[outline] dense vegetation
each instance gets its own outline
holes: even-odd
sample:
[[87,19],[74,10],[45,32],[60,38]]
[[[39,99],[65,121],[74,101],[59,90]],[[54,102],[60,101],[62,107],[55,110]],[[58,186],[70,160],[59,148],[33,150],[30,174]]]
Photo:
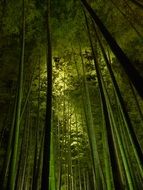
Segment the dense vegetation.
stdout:
[[141,0],[81,0],[77,1],[73,0],[66,1],[62,0],[14,0],[1,0],[0,6],[0,122],[0,189],[5,190],[49,190],[115,190],[137,190],[143,189],[143,92],[142,86],[143,82],[143,4]]

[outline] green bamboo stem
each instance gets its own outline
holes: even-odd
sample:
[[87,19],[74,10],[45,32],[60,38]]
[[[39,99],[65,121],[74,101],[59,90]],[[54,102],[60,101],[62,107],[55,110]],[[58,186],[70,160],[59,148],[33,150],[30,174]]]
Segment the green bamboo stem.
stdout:
[[14,190],[15,186],[17,170],[17,166],[18,152],[19,139],[20,125],[20,117],[21,109],[22,95],[23,77],[24,60],[25,42],[25,9],[24,0],[23,0],[22,9],[22,42],[21,53],[21,57],[19,69],[18,86],[17,104],[16,112],[15,123],[15,127],[13,145],[14,146],[12,152],[11,164],[8,183],[8,189]]

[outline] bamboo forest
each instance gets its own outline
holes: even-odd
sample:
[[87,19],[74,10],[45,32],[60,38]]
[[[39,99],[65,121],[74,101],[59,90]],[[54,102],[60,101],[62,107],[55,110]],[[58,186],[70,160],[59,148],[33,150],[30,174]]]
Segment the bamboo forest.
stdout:
[[0,190],[143,190],[143,0],[0,0]]

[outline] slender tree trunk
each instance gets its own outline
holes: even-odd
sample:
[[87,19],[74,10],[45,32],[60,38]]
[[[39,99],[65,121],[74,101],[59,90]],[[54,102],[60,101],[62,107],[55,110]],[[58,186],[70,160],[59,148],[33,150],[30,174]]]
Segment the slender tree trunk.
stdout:
[[61,132],[60,127],[60,123],[58,119],[58,147],[59,155],[58,162],[58,166],[57,181],[57,190],[60,190],[61,186],[61,182],[62,168],[62,149],[60,140]]
[[38,163],[40,155],[39,154],[39,133],[40,127],[39,129],[40,123],[40,103],[41,89],[40,84],[41,86],[41,69],[40,64],[40,60],[39,58],[38,72],[39,70],[38,76],[39,74],[38,79],[38,98],[37,105],[38,103],[37,108],[37,117],[36,130],[35,145],[35,149],[34,164],[33,174],[33,178],[32,182],[33,180],[32,189],[34,190],[38,189],[36,182],[37,180],[38,182]]
[[9,177],[8,184],[8,189],[14,190],[15,186],[17,170],[17,166],[18,152],[19,139],[20,125],[20,117],[21,109],[22,95],[23,77],[24,58],[25,46],[25,9],[24,0],[23,0],[22,21],[22,40],[21,55],[21,59],[19,69],[18,86],[17,106],[16,109],[15,127],[13,143],[13,147],[12,154]]
[[50,143],[51,137],[50,139],[51,133],[51,128],[52,110],[52,52],[51,39],[50,22],[50,0],[47,0],[47,9],[46,14],[47,32],[47,92],[46,109],[45,127],[44,148],[43,162],[42,177],[42,183],[41,190],[49,190],[49,181],[50,159]]
[[26,120],[24,125],[23,134],[20,150],[20,156],[19,160],[18,169],[17,176],[16,185],[15,189],[23,189],[25,175],[26,167],[27,160],[28,154],[28,149],[29,133],[29,121],[30,113],[29,104],[27,108]]
[[51,143],[50,158],[50,182],[49,186],[50,184],[50,189],[52,190],[56,190],[56,186],[55,171],[55,164],[54,149],[54,140],[53,131],[51,134]]

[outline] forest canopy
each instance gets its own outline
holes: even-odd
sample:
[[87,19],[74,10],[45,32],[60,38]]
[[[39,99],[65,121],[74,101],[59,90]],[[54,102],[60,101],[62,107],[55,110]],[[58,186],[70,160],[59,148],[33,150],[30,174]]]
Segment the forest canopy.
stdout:
[[143,189],[143,63],[143,2],[139,0],[60,0],[1,0],[0,5],[0,120],[0,186],[2,190],[120,190],[138,190]]

